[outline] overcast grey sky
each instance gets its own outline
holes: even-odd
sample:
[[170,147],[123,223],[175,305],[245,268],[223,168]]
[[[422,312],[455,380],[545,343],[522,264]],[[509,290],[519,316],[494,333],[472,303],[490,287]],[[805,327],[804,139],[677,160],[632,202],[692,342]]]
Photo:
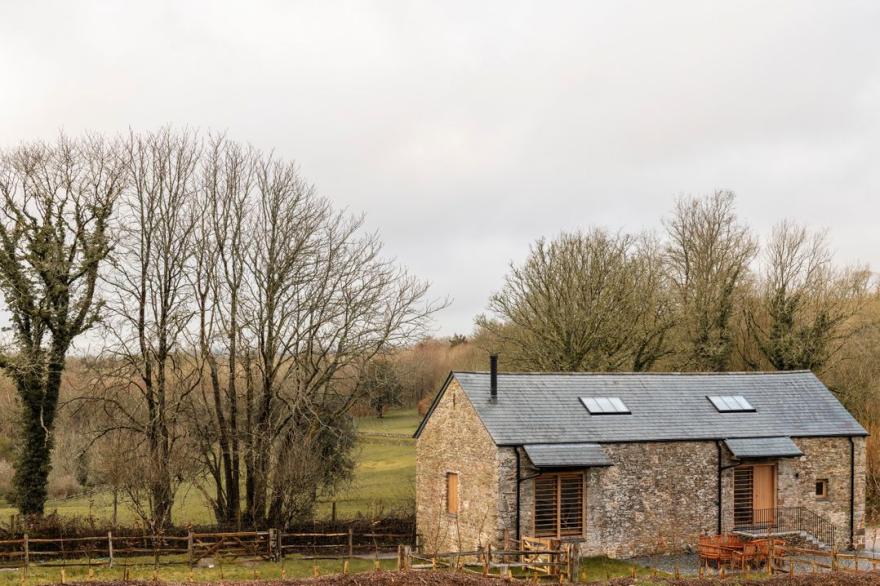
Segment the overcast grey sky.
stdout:
[[116,2],[14,2],[0,2],[0,145],[92,129],[109,133],[169,124],[226,130],[231,137],[297,160],[305,176],[338,205],[367,214],[369,228],[380,230],[389,252],[455,302],[438,319],[439,333],[468,332],[512,261],[522,261],[532,240],[564,230],[599,225],[633,230],[657,228],[678,194],[701,194],[721,187],[738,192],[740,214],[762,235],[782,217],[830,230],[841,262],[880,262],[880,2],[448,2]]

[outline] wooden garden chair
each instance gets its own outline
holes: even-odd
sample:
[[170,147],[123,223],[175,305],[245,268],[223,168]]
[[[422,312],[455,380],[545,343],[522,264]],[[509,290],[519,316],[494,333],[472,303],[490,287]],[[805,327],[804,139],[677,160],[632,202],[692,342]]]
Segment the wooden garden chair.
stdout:
[[752,542],[743,542],[741,548],[735,549],[733,553],[732,560],[733,564],[743,570],[745,570],[747,566],[751,567],[758,563],[760,552],[759,544]]

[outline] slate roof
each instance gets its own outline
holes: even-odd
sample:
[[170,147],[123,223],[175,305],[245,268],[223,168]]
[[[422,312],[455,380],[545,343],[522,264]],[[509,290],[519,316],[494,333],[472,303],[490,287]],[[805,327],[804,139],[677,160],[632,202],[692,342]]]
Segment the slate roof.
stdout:
[[610,466],[611,462],[601,446],[597,444],[533,444],[524,446],[524,450],[533,464],[539,468],[574,468]]
[[[868,434],[815,375],[808,371],[762,373],[498,373],[498,400],[490,402],[490,377],[488,373],[454,372],[449,376],[459,382],[497,445],[634,442],[769,437],[863,436]],[[580,401],[580,397],[620,397],[632,414],[591,415]],[[757,411],[743,413],[719,413],[708,399],[707,395],[743,395]],[[415,436],[432,414],[430,410]]]
[[773,438],[755,438],[733,439],[725,440],[725,443],[731,452],[733,456],[739,459],[773,457],[797,457],[803,455],[802,451],[798,447],[789,437],[775,437]]

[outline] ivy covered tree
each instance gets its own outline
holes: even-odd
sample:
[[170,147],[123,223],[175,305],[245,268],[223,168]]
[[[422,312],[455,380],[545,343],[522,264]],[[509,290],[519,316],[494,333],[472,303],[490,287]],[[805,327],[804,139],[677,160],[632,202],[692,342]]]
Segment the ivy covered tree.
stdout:
[[96,294],[100,266],[110,252],[109,222],[114,204],[124,185],[124,169],[116,146],[94,137],[77,140],[62,137],[53,144],[40,143],[28,144],[0,153],[0,290],[10,321],[11,341],[0,355],[0,365],[14,382],[21,404],[21,435],[13,481],[15,503],[23,515],[41,515],[44,510],[59,392],[66,356],[75,338],[90,328],[98,319],[101,306]]
[[680,367],[687,370],[728,371],[733,353],[735,336],[734,317],[748,273],[749,265],[757,251],[757,244],[747,226],[740,222],[736,214],[734,192],[718,191],[711,195],[698,198],[690,197],[677,200],[672,216],[665,223],[668,237],[665,264],[674,294],[682,340]]
[[853,333],[852,318],[861,312],[870,293],[871,282],[869,269],[860,267],[836,268],[826,232],[812,233],[802,226],[785,221],[775,226],[765,249],[765,267],[745,309],[751,353],[745,356],[750,368],[765,368],[767,363],[777,370],[823,369]]

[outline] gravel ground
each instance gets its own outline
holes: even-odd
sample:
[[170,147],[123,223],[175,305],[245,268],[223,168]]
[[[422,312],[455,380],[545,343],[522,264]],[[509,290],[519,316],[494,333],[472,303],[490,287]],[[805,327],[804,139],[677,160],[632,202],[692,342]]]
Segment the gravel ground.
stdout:
[[674,574],[676,567],[678,568],[680,575],[684,576],[693,575],[698,575],[699,569],[699,556],[695,553],[681,553],[666,555],[644,556],[629,559],[627,561],[644,567],[656,569],[660,572]]

